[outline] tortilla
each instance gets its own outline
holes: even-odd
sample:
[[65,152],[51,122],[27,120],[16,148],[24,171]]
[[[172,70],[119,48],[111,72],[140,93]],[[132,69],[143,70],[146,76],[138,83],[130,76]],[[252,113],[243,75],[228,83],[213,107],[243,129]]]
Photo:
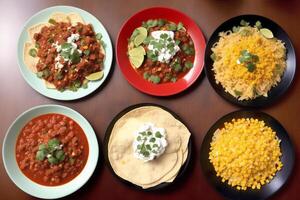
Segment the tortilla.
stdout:
[[80,23],[85,24],[84,20],[82,18],[79,14],[75,13],[69,13],[68,12],[67,17],[69,21],[73,26],[77,25],[77,23]]
[[62,22],[69,23],[70,21],[68,17],[69,16],[62,12],[54,12],[56,13],[52,13],[49,18],[50,19],[52,19],[56,21],[57,22]]
[[[156,106],[145,106],[132,110],[124,115],[115,123],[110,136],[108,144],[108,157],[111,165],[115,173],[124,179],[142,187],[143,188],[147,188],[155,186],[163,182],[172,182],[176,177],[181,167],[186,160],[188,152],[187,147],[189,141],[190,133],[183,123],[176,119],[168,112]],[[145,162],[134,157],[132,145],[134,138],[134,132],[139,129],[140,126],[149,122],[153,123],[158,127],[164,127],[168,136],[166,137],[168,144],[164,153],[159,157],[149,162]]]
[[39,33],[44,26],[48,26],[51,24],[47,23],[40,23],[35,25],[34,25],[28,28],[27,30],[31,41],[34,41],[34,35],[35,33]]
[[29,53],[30,49],[35,48],[34,44],[27,42],[24,45],[24,49],[23,53],[24,53],[23,57],[25,65],[34,73],[38,73],[37,72],[36,66],[39,60],[39,58],[37,57],[33,57],[29,55]]

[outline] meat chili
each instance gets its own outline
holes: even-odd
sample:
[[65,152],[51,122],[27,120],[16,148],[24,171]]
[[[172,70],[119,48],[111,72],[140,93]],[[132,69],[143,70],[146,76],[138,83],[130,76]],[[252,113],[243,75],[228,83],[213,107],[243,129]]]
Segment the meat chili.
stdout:
[[83,169],[88,159],[89,149],[87,139],[81,127],[72,119],[64,115],[51,113],[39,116],[31,120],[23,127],[17,139],[16,148],[16,160],[21,171],[31,180],[39,184],[47,186],[55,186],[64,184],[75,178]]
[[[193,66],[194,61],[195,57],[195,50],[194,45],[192,39],[183,25],[180,21],[178,24],[164,19],[151,19],[143,23],[141,26],[147,29],[147,36],[141,45],[145,50],[146,54],[143,62],[140,67],[136,68],[136,71],[145,79],[151,82],[156,84],[160,83],[175,82],[179,79],[183,77]],[[139,35],[134,32],[129,40],[129,48],[134,44],[130,44],[134,39],[135,35]],[[166,57],[169,60],[160,59],[161,55]],[[175,52],[173,56],[167,55],[173,52],[171,51]],[[156,34],[156,38],[153,42],[153,40]],[[167,42],[167,45],[163,44]],[[167,50],[171,50],[168,53]]]
[[56,89],[61,91],[68,89],[74,91],[81,87],[87,87],[87,81],[85,77],[93,73],[103,70],[103,63],[105,55],[103,49],[104,44],[101,40],[101,33],[96,34],[91,24],[83,24],[78,22],[75,26],[67,22],[57,22],[51,18],[48,22],[52,25],[42,27],[40,32],[34,34],[35,48],[30,50],[29,54],[34,57],[38,57],[39,60],[36,66],[37,70],[37,76],[54,85]]

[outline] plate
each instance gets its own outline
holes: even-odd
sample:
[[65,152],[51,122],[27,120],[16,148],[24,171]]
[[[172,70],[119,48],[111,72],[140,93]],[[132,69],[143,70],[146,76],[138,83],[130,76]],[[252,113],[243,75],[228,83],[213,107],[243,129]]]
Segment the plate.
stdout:
[[[57,6],[44,9],[32,16],[25,24],[19,37],[17,49],[18,61],[19,67],[22,75],[28,84],[35,90],[41,94],[45,96],[53,99],[62,100],[73,100],[81,98],[88,95],[96,90],[105,80],[108,76],[111,67],[113,54],[112,46],[109,35],[104,27],[98,19],[89,13],[81,9],[75,7],[67,6]],[[106,53],[106,57],[104,63],[104,77],[100,81],[90,82],[88,84],[88,89],[81,88],[76,92],[68,91],[61,92],[55,89],[50,89],[46,88],[44,82],[28,69],[23,60],[24,60],[23,49],[25,42],[29,40],[29,36],[27,32],[28,28],[36,24],[43,22],[48,22],[50,15],[54,12],[62,12],[66,13],[73,12],[80,14],[84,21],[92,24],[94,29],[96,33],[101,32],[103,40],[106,45],[105,51]]]
[[[2,153],[2,157],[5,169],[10,178],[15,184],[18,187],[25,192],[33,196],[40,198],[47,199],[51,199],[60,198],[68,195],[76,191],[86,183],[93,173],[97,164],[99,152],[98,142],[94,131],[90,124],[82,115],[75,111],[67,107],[62,106],[58,105],[41,105],[32,108],[19,115],[16,120],[12,123],[7,132],[3,142]],[[83,130],[87,138],[88,143],[89,147],[89,154],[87,162],[80,174],[70,181],[65,184],[57,186],[46,186],[38,184],[34,182],[25,176],[19,168],[15,156],[15,151],[16,141],[19,134],[21,130],[27,122],[36,117],[48,113],[56,113],[65,115],[69,117],[78,123]]]
[[[294,48],[286,32],[277,24],[271,20],[267,18],[261,16],[255,15],[241,15],[230,19],[221,24],[213,33],[208,41],[205,52],[205,71],[209,81],[212,86],[217,93],[222,97],[228,101],[234,104],[242,106],[255,107],[260,107],[264,106],[269,105],[285,93],[291,84],[293,80],[295,74],[296,66],[296,58]],[[219,39],[218,33],[224,31],[231,30],[233,26],[238,26],[242,19],[253,24],[257,21],[261,22],[264,28],[270,29],[273,33],[275,37],[283,41],[287,50],[287,67],[282,77],[282,79],[277,86],[271,88],[271,89],[268,93],[268,97],[258,97],[252,100],[246,100],[240,101],[230,94],[225,91],[221,84],[216,84],[213,69],[212,71],[213,62],[210,56],[212,53],[211,48]]]
[[188,146],[188,153],[187,158],[185,162],[181,167],[176,178],[175,177],[174,181],[169,183],[165,182],[153,187],[145,189],[126,180],[117,175],[114,171],[110,163],[108,156],[108,145],[111,132],[116,122],[124,115],[132,110],[133,110],[140,107],[149,106],[155,106],[160,108],[168,112],[173,115],[174,119],[175,118],[184,124],[178,115],[169,109],[163,106],[151,103],[140,103],[142,104],[138,104],[132,105],[126,108],[117,114],[110,123],[107,129],[106,130],[104,138],[104,156],[106,165],[108,166],[112,174],[122,182],[130,187],[140,190],[148,192],[149,191],[156,191],[168,188],[173,185],[179,180],[183,178],[185,173],[188,168],[191,157],[192,145],[191,139],[192,135],[189,139]]
[[[263,112],[255,111],[240,110],[228,114],[219,119],[209,130],[206,135],[203,141],[201,148],[200,158],[201,162],[201,166],[204,174],[209,181],[215,189],[225,197],[229,199],[236,200],[260,200],[267,199],[281,189],[288,179],[292,172],[295,160],[295,155],[293,146],[288,134],[282,125],[275,119],[269,115]],[[276,133],[278,138],[281,140],[280,146],[282,154],[281,161],[284,164],[281,170],[277,172],[273,179],[267,184],[262,186],[260,190],[255,190],[249,189],[245,191],[238,190],[221,181],[221,178],[216,176],[216,173],[213,166],[210,162],[208,157],[209,155],[210,143],[212,139],[213,134],[218,128],[223,127],[224,122],[230,122],[234,118],[251,118],[251,117],[259,120],[263,120],[267,126],[271,127]]]
[[[124,23],[119,34],[116,46],[117,54],[117,61],[120,68],[123,74],[129,83],[134,87],[140,91],[151,95],[158,96],[168,96],[176,94],[186,89],[194,83],[201,73],[203,66],[204,61],[203,60],[205,45],[205,39],[201,31],[195,22],[189,17],[183,13],[179,11],[173,9],[162,7],[153,7],[141,11],[135,14]],[[154,19],[157,18],[161,18],[166,19],[172,21],[176,23],[182,22],[187,29],[188,34],[190,35],[194,43],[195,51],[195,56],[194,67],[183,77],[174,83],[154,84],[149,82],[139,75],[131,65],[128,58],[127,53],[128,37],[129,39],[135,28],[140,27],[143,21],[147,21],[149,19]]]

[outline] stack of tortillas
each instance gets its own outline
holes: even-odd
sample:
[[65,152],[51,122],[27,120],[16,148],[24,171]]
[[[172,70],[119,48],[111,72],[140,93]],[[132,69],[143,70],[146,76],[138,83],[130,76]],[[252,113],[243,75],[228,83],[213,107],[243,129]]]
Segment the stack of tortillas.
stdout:
[[[176,177],[181,167],[186,161],[188,153],[188,144],[190,136],[190,133],[186,126],[175,118],[168,112],[156,106],[144,106],[130,111],[124,115],[115,123],[110,136],[108,144],[108,155],[109,161],[115,173],[120,177],[145,189],[156,186],[164,182],[172,182]],[[133,148],[134,134],[142,125],[151,122],[156,126],[166,129],[166,138],[168,145],[164,153],[154,160],[146,162],[135,157],[134,156]]]

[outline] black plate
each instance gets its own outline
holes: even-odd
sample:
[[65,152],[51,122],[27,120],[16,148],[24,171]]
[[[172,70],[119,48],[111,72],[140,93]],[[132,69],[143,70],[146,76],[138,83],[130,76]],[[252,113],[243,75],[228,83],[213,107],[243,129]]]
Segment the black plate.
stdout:
[[[271,20],[261,16],[255,15],[242,15],[230,19],[226,21],[222,24],[214,31],[209,40],[206,47],[205,54],[205,71],[209,81],[212,86],[218,94],[231,103],[236,104],[242,106],[255,107],[259,107],[267,105],[271,103],[275,100],[280,96],[288,89],[292,82],[295,74],[296,66],[296,58],[294,49],[292,44],[287,34],[281,27]],[[219,40],[218,34],[223,31],[232,30],[232,26],[239,26],[242,19],[250,23],[250,25],[254,25],[256,21],[260,21],[263,27],[270,29],[273,33],[275,37],[283,41],[287,50],[287,67],[282,77],[282,79],[277,86],[271,88],[271,89],[268,93],[268,97],[258,97],[252,100],[246,100],[240,101],[230,94],[225,91],[221,84],[216,84],[215,80],[214,71],[212,70],[213,60],[209,57],[213,53],[211,50],[212,46]]]
[[104,156],[106,165],[107,165],[114,176],[118,178],[122,182],[131,187],[144,191],[156,191],[168,188],[178,180],[179,180],[184,177],[183,176],[188,167],[191,157],[192,146],[191,137],[190,138],[188,144],[188,153],[187,158],[185,162],[181,167],[179,171],[177,176],[174,181],[169,183],[165,182],[153,187],[145,189],[126,180],[117,175],[112,168],[108,158],[108,144],[111,132],[116,122],[124,115],[130,111],[137,108],[145,106],[155,106],[161,108],[166,111],[173,115],[176,119],[180,121],[184,124],[181,118],[175,113],[169,109],[163,106],[151,103],[140,103],[142,104],[138,104],[127,107],[115,116],[109,125],[106,131],[104,138]]
[[[218,192],[219,192],[225,197],[232,200],[261,200],[266,199],[276,193],[287,181],[292,172],[294,164],[295,159],[295,155],[293,146],[288,134],[281,124],[275,119],[269,115],[265,113],[256,111],[250,111],[242,110],[230,113],[224,116],[220,119],[210,128],[203,141],[201,148],[200,160],[202,169],[205,175]],[[281,170],[277,172],[273,179],[267,184],[262,186],[260,190],[255,190],[249,189],[245,191],[241,191],[234,188],[230,186],[225,182],[224,184],[220,178],[216,176],[216,173],[213,166],[210,162],[208,157],[209,155],[210,142],[215,131],[219,128],[224,127],[224,122],[230,122],[234,118],[252,118],[263,120],[267,126],[271,127],[276,133],[278,138],[281,140],[280,146],[282,154],[281,160],[283,164],[283,166]]]

